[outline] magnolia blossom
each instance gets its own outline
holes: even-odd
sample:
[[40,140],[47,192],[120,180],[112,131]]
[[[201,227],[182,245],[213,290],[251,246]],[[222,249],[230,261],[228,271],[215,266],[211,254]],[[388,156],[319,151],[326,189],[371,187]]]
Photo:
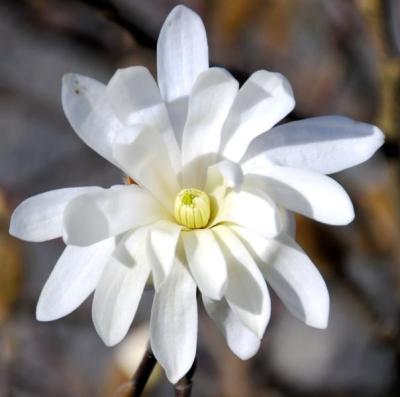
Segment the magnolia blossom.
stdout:
[[368,159],[383,144],[383,135],[377,127],[338,116],[319,117],[273,127],[293,109],[295,102],[289,81],[282,74],[261,70],[253,73],[242,87],[226,69],[209,66],[206,33],[199,15],[179,5],[170,14],[162,27],[157,46],[157,84],[146,67],[136,66],[118,70],[106,85],[82,75],[70,74],[63,77],[62,102],[64,111],[74,130],[85,143],[129,176],[131,183],[108,188],[94,187],[67,188],[36,195],[19,204],[12,217],[10,233],[24,240],[37,242],[62,237],[66,246],[43,289],[37,307],[37,319],[41,321],[55,320],[72,312],[94,291],[92,315],[95,328],[106,345],[114,345],[122,340],[129,330],[146,284],[151,277],[155,291],[150,320],[152,350],[171,382],[175,382],[190,369],[196,353],[198,312],[197,293],[199,289],[205,309],[223,333],[230,348],[239,358],[247,359],[256,353],[270,317],[270,298],[265,279],[293,315],[312,327],[325,328],[328,320],[329,298],[326,286],[318,270],[295,241],[293,212],[333,225],[345,225],[352,221],[354,213],[350,199],[342,187],[327,175],[351,167]]

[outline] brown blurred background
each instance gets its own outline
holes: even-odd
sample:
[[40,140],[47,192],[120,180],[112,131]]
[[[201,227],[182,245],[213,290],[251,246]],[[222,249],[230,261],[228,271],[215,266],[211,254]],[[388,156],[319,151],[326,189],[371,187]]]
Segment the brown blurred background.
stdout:
[[[309,328],[292,317],[274,295],[272,318],[258,356],[243,363],[230,353],[215,327],[201,310],[198,352],[198,368],[194,378],[194,397],[362,396],[400,396],[400,239],[399,235],[400,125],[400,0],[195,0],[183,1],[202,16],[208,32],[211,64],[228,67],[242,83],[254,70],[264,68],[284,73],[293,85],[297,106],[290,118],[295,119],[325,114],[340,114],[376,124],[385,131],[387,143],[369,163],[334,176],[348,189],[356,208],[356,220],[348,227],[328,227],[300,217],[297,238],[319,267],[328,283],[332,304],[329,329],[322,331]],[[152,297],[151,289],[145,292],[130,338],[115,349],[105,348],[91,325],[90,300],[68,318],[51,323],[40,323],[35,320],[35,306],[42,286],[63,248],[61,240],[38,244],[23,243],[7,236],[10,212],[24,198],[40,192],[66,186],[93,185],[108,186],[122,180],[118,170],[84,146],[73,132],[62,112],[60,96],[62,75],[67,72],[79,72],[106,82],[116,68],[136,64],[146,65],[154,73],[156,39],[163,21],[176,2],[171,0],[64,1],[60,0],[0,0],[0,392],[0,396],[35,397],[110,397],[127,379],[146,340],[142,326],[148,320]],[[171,387],[162,373],[153,380],[148,396],[174,395]]]

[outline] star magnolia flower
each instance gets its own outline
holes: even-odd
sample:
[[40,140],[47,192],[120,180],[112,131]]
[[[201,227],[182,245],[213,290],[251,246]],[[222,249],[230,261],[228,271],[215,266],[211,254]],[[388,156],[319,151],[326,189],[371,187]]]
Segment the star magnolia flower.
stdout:
[[85,76],[69,74],[63,78],[62,99],[64,111],[73,128],[83,141],[129,176],[135,183],[104,188],[86,187],[60,189],[31,197],[18,206],[11,219],[10,233],[24,240],[37,242],[62,237],[67,245],[44,287],[37,306],[37,319],[43,321],[55,320],[72,312],[94,291],[93,320],[98,333],[106,345],[115,345],[127,334],[146,283],[151,276],[156,290],[151,313],[151,347],[171,382],[175,382],[188,371],[194,361],[197,339],[197,288],[201,294],[205,309],[218,325],[232,351],[242,359],[248,359],[257,351],[270,316],[270,301],[265,278],[293,315],[312,327],[325,328],[328,320],[329,300],[326,285],[316,268],[294,239],[293,211],[331,225],[344,225],[352,221],[354,214],[350,199],[341,186],[325,174],[335,173],[367,160],[383,144],[383,135],[377,127],[336,116],[319,117],[272,127],[292,110],[295,102],[289,82],[280,74],[261,70],[252,74],[242,87],[226,70],[209,66],[206,33],[199,16],[183,6],[178,6],[171,12],[162,28],[157,45],[158,86],[147,69],[137,66],[118,70],[106,86]]

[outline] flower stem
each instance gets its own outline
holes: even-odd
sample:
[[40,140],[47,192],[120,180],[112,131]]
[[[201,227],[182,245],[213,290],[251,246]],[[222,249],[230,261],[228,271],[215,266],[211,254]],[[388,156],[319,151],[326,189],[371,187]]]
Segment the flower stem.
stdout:
[[140,397],[149,378],[157,362],[157,361],[152,352],[150,345],[149,344],[140,364],[132,379],[132,388],[130,393],[130,397]]
[[179,380],[175,385],[175,397],[188,397],[191,395],[192,385],[192,378],[196,369],[196,360],[195,360],[191,368],[184,377]]

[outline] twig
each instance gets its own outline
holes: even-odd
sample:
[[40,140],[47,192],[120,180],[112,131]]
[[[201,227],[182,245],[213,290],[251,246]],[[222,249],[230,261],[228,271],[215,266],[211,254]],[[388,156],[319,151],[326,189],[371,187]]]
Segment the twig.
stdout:
[[197,366],[196,360],[195,360],[191,368],[184,377],[179,380],[175,385],[175,396],[178,397],[188,397],[191,395],[192,385],[192,378],[196,369],[196,364]]
[[147,348],[145,353],[139,366],[132,379],[132,388],[130,393],[130,397],[140,397],[149,378],[157,362],[157,361],[152,352],[150,345]]
[[155,49],[157,41],[152,35],[143,30],[143,25],[142,21],[133,21],[132,18],[126,17],[123,12],[120,12],[117,6],[113,4],[110,0],[80,0],[80,2],[85,4],[89,7],[103,14],[105,18],[112,21],[132,34],[135,39],[141,46],[146,48]]

